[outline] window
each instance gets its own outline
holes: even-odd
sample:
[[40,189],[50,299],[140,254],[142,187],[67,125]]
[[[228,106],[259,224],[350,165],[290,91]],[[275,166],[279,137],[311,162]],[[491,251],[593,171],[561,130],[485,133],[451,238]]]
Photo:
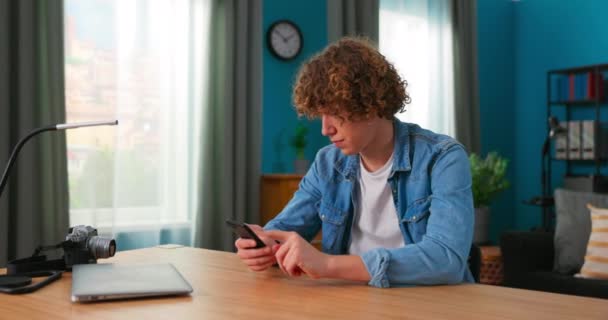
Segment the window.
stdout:
[[196,176],[199,153],[198,143],[201,130],[199,120],[206,74],[205,69],[210,16],[207,1],[184,1],[65,0],[65,44],[66,112],[68,122],[107,120],[119,119],[118,127],[97,127],[67,131],[70,204],[70,225],[87,224],[108,231],[160,228],[169,225],[189,225],[197,203]]
[[406,107],[407,112],[397,115],[401,120],[418,124],[422,127],[441,133],[454,136],[455,132],[454,117],[453,62],[452,34],[450,12],[450,1],[416,0],[380,0],[379,27],[379,49],[396,68],[400,74],[408,83],[407,90],[412,100],[411,104]]

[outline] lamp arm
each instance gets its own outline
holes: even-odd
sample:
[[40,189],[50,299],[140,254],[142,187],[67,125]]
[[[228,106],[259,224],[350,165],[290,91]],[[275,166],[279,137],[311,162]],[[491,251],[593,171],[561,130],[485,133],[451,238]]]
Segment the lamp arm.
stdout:
[[546,162],[546,158],[548,154],[549,150],[550,143],[551,137],[547,135],[544,142],[542,147],[541,162],[541,197],[543,197],[547,196],[546,191],[547,193],[547,181]]
[[9,176],[10,171],[19,153],[24,145],[28,141],[33,137],[43,132],[48,131],[52,131],[57,130],[56,126],[48,126],[36,129],[31,131],[28,135],[21,139],[18,143],[13,149],[8,161],[7,165],[5,168],[4,172],[0,181],[0,197],[1,197]]
[[0,198],[2,194],[7,182],[10,171],[20,151],[26,142],[30,140],[33,137],[43,132],[47,131],[51,131],[71,129],[85,127],[109,125],[118,125],[118,120],[113,120],[111,121],[96,121],[92,122],[70,123],[60,124],[47,126],[35,129],[31,131],[28,135],[21,139],[18,143],[14,148],[10,156],[6,167],[0,181]]

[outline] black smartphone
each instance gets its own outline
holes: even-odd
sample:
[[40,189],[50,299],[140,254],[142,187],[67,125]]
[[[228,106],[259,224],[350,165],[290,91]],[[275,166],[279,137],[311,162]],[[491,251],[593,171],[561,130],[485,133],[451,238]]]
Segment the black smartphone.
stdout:
[[255,249],[265,247],[266,245],[255,233],[248,225],[234,221],[230,220],[226,220],[225,222],[227,226],[231,228],[233,233],[241,238],[246,239],[251,239],[255,240],[256,244]]

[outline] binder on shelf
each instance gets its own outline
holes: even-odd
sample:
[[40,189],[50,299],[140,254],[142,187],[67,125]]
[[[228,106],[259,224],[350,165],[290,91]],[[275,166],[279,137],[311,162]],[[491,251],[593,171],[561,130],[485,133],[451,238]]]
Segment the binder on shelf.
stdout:
[[585,98],[591,100],[599,99],[602,100],[604,96],[603,92],[604,90],[604,81],[602,73],[592,72],[588,72],[586,75],[586,90]]
[[569,121],[568,126],[568,159],[577,160],[581,159],[581,121]]
[[594,81],[595,73],[593,72],[587,72],[586,75],[586,90],[585,98],[588,99],[594,99],[595,91],[595,79]]
[[585,98],[585,74],[577,74],[576,77],[576,85],[577,83],[576,90],[576,100],[584,100]]
[[[565,134],[560,134],[562,135],[557,135],[555,139],[555,158],[557,159],[561,159],[563,160],[568,159],[568,136]],[[560,127],[564,128],[568,128],[568,122],[564,121],[563,121],[559,123]]]
[[599,155],[597,151],[597,140],[598,122],[594,120],[588,120],[584,121],[581,121],[582,125],[582,137],[581,141],[582,145],[582,159],[591,160],[596,159]]
[[554,76],[550,76],[551,83],[550,84],[550,102],[557,102],[562,101],[564,100],[562,96],[562,88],[561,81],[563,77],[556,75],[552,75]]
[[569,100],[569,77],[565,76],[562,76],[561,79],[561,97],[560,101],[565,101]]
[[588,72],[587,75],[587,83],[586,98],[589,99],[595,99],[596,97],[596,90],[597,74],[593,72]]
[[571,73],[568,77],[568,99],[566,100],[571,100],[569,101],[575,100],[575,91],[576,93],[575,86],[576,88],[575,82],[576,82],[575,78],[575,74]]

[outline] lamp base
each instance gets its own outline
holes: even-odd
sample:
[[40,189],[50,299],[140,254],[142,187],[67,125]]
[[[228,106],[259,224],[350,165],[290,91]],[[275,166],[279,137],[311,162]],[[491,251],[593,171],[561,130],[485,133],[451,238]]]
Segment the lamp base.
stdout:
[[524,203],[524,204],[543,207],[550,207],[554,205],[555,201],[553,197],[551,196],[536,196],[528,200],[522,202]]

